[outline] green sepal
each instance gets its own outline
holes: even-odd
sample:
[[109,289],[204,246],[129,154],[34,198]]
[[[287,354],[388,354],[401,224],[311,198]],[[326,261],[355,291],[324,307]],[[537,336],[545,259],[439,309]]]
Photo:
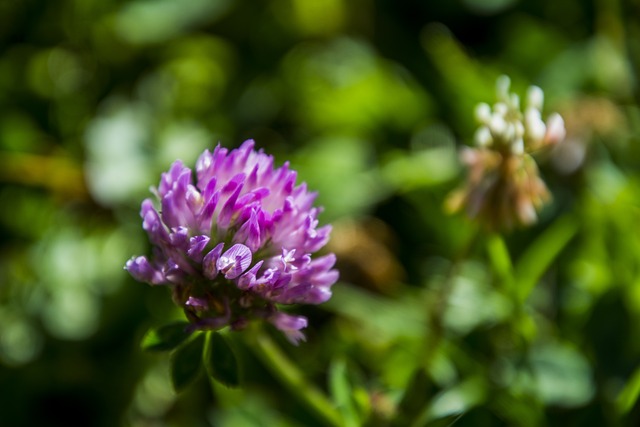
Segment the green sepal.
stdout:
[[237,387],[240,383],[240,378],[239,365],[235,353],[224,336],[216,332],[210,332],[207,336],[207,340],[205,348],[204,359],[205,367],[210,378],[228,387]]
[[172,350],[184,342],[192,333],[187,330],[188,322],[176,322],[157,328],[152,328],[147,331],[143,337],[140,345],[143,350],[150,351],[167,351]]
[[171,355],[170,361],[171,367],[171,379],[175,391],[179,392],[196,379],[201,370],[203,350],[204,350],[204,335],[200,333],[195,337],[176,349]]

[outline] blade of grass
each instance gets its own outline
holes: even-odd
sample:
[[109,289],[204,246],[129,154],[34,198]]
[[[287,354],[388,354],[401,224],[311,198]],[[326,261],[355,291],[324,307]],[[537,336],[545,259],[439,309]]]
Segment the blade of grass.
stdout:
[[640,397],[640,366],[633,374],[619,394],[616,400],[616,408],[619,415],[624,416],[631,410]]
[[542,233],[527,249],[520,257],[515,266],[514,273],[520,303],[526,301],[531,292],[542,276],[557,257],[559,253],[563,250],[575,235],[579,228],[579,223],[573,215],[567,214],[559,218]]
[[342,414],[344,427],[357,427],[361,424],[354,406],[353,397],[353,390],[348,378],[347,367],[346,360],[342,357],[338,357],[333,360],[329,369],[329,383],[331,394],[339,412]]
[[502,282],[503,288],[509,290],[510,290],[513,283],[514,275],[512,260],[505,242],[501,235],[493,233],[489,236],[487,242],[487,249],[492,266],[495,272]]

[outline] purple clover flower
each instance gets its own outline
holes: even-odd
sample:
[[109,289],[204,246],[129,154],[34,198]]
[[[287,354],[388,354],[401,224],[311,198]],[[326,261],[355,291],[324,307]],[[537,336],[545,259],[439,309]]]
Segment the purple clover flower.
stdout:
[[274,169],[273,157],[254,150],[254,142],[248,139],[240,148],[229,151],[218,145],[213,152],[205,151],[196,162],[196,179],[194,185],[191,169],[176,161],[162,177],[159,186],[154,190],[160,202],[158,211],[150,198],[143,201],[141,211],[143,226],[153,246],[152,256],[132,257],[125,267],[135,279],[154,285],[171,286],[174,301],[183,308],[194,329],[215,329],[230,325],[232,329],[242,329],[252,319],[263,318],[282,331],[294,344],[305,337],[300,330],[307,326],[307,318],[277,311],[280,304],[319,304],[331,298],[331,287],[338,279],[334,254],[311,257],[328,242],[331,226],[318,227],[319,208],[312,206],[317,193],[308,191],[305,183],[296,186],[296,172],[289,169],[289,163]]

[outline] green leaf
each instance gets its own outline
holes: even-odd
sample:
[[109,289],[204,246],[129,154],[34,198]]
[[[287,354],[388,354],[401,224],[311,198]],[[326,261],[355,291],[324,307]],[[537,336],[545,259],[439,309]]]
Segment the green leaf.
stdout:
[[544,405],[557,407],[572,408],[581,407],[591,401],[596,391],[592,371],[586,356],[579,352],[572,344],[557,342],[548,342],[538,344],[531,349],[529,365],[534,379],[535,394]]
[[175,350],[171,356],[171,378],[174,389],[178,392],[182,390],[189,384],[194,381],[200,371],[204,346],[204,334],[198,334],[195,338],[189,341]]
[[516,263],[514,273],[516,280],[520,301],[524,302],[540,279],[559,254],[567,245],[575,235],[579,228],[579,222],[573,215],[568,214],[559,218],[542,233],[528,248],[521,256]]
[[171,324],[165,325],[161,327],[149,329],[142,339],[141,344],[141,349],[148,351],[166,351],[174,349],[187,339],[191,333],[186,330],[188,323],[186,322],[177,322]]
[[239,366],[235,354],[225,338],[220,333],[212,332],[207,335],[207,343],[204,356],[205,367],[210,377],[228,387],[237,387],[239,384]]
[[447,426],[454,425],[459,416],[473,408],[484,404],[489,396],[488,391],[487,382],[483,377],[478,375],[469,378],[437,394],[425,408],[422,413],[409,425],[413,427],[438,425],[439,426]]

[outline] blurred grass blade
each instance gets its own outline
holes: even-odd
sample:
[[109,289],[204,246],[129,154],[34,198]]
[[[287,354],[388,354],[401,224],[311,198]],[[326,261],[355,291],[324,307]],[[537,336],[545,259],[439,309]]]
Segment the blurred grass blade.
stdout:
[[147,331],[141,341],[140,345],[143,350],[150,351],[166,351],[174,349],[187,339],[191,333],[187,331],[188,322],[177,322],[157,328],[152,328]]
[[236,356],[224,336],[216,332],[212,332],[207,335],[204,357],[205,365],[208,375],[215,380],[228,387],[237,387],[240,382],[239,368]]
[[488,238],[487,245],[487,249],[490,259],[491,264],[498,277],[502,280],[505,287],[510,287],[513,281],[513,264],[508,249],[504,240],[501,235],[493,233]]
[[357,412],[355,409],[353,399],[353,390],[348,378],[347,364],[344,358],[338,357],[332,363],[329,372],[329,385],[332,397],[338,409],[341,413],[343,417],[343,422],[345,427],[357,427],[361,425]]
[[204,334],[198,334],[194,339],[177,348],[171,355],[171,377],[173,386],[176,392],[183,390],[188,385],[193,382],[200,372],[204,346]]
[[633,374],[625,386],[619,394],[616,401],[616,408],[620,416],[626,415],[638,401],[640,397],[640,367],[638,367]]
[[525,301],[542,276],[560,253],[574,236],[578,230],[579,226],[577,219],[572,215],[568,214],[559,218],[542,233],[527,249],[518,260],[515,266],[515,275],[519,298],[521,302]]

